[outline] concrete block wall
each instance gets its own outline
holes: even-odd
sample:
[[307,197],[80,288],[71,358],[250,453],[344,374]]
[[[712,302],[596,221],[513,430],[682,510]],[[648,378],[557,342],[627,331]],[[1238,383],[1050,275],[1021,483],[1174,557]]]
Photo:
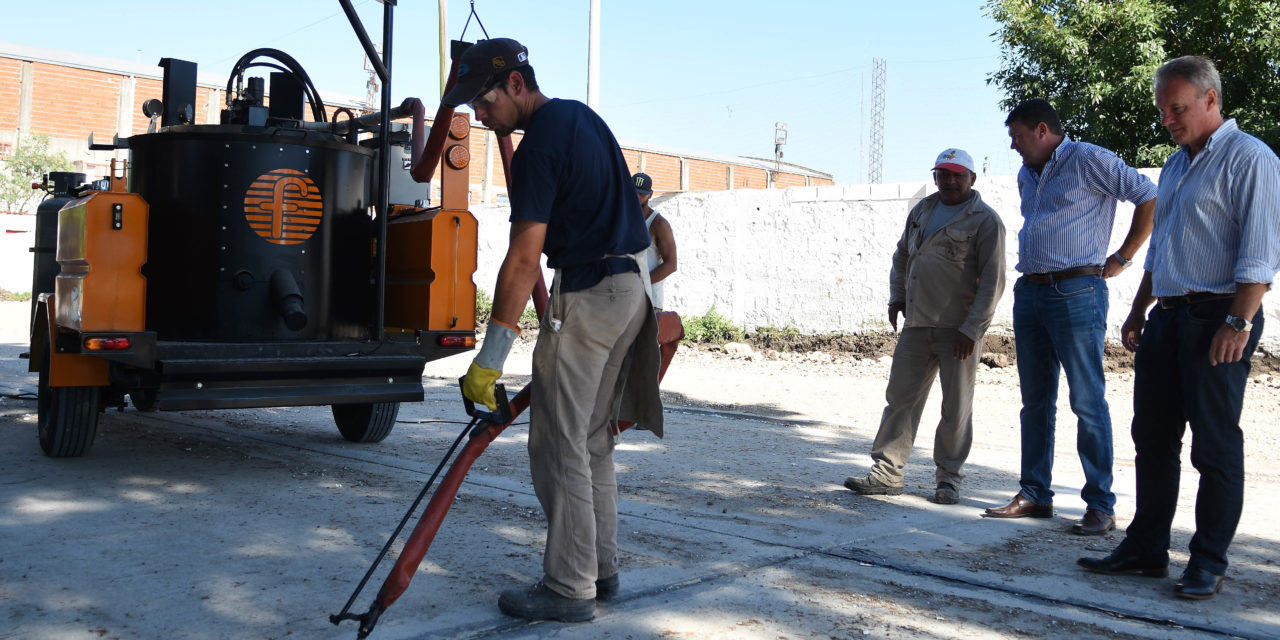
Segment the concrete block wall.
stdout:
[[[743,328],[792,326],[805,333],[848,332],[887,329],[888,279],[892,256],[910,206],[934,190],[932,183],[909,183],[792,188],[783,190],[744,190],[677,194],[655,205],[671,223],[679,250],[679,270],[666,280],[666,307],[687,316],[704,315],[711,307]],[[1007,286],[993,322],[993,331],[1012,331],[1012,288],[1017,276],[1017,235],[1022,222],[1014,177],[980,178],[975,187],[1000,215],[1008,232],[1006,243]],[[508,211],[504,206],[475,208],[481,231],[479,267],[474,280],[479,288],[491,293],[507,245]],[[1109,282],[1108,336],[1116,341],[1142,276],[1145,247],[1135,258],[1136,264]],[[1273,289],[1264,300],[1267,324],[1262,343],[1268,349],[1280,348],[1280,293]],[[1109,251],[1119,248],[1132,219],[1133,206],[1122,202],[1117,210]],[[1156,181],[1159,170],[1142,171]]]

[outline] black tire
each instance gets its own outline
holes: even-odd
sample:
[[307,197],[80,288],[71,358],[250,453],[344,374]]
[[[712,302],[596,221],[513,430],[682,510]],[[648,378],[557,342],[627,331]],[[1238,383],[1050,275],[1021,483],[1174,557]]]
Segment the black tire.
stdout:
[[80,457],[89,451],[95,439],[101,405],[102,389],[94,386],[70,387],[51,387],[48,383],[48,372],[51,360],[48,342],[43,345],[45,357],[39,371],[38,392],[38,434],[41,447],[48,457]]
[[134,389],[129,391],[129,395],[131,403],[139,412],[152,412],[156,410],[157,396],[157,389]]
[[380,403],[371,403],[332,405],[332,411],[335,422],[342,436],[349,441],[363,443],[377,443],[385,439],[394,427],[400,406],[399,402],[382,402]]

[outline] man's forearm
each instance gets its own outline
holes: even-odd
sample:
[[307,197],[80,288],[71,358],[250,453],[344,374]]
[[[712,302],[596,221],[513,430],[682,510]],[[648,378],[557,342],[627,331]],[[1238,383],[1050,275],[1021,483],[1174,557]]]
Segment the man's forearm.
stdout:
[[1135,295],[1132,305],[1131,313],[1137,313],[1142,314],[1155,302],[1155,298],[1152,294],[1152,274],[1148,271],[1144,271],[1143,276]]
[[1251,321],[1261,304],[1263,298],[1269,287],[1269,283],[1236,283],[1236,294],[1231,307],[1230,314]]
[[530,265],[523,261],[514,259],[509,254],[501,266],[495,288],[494,301],[491,317],[513,327],[518,326],[519,318],[527,306],[531,293],[540,273],[540,264],[536,262]]
[[673,260],[664,262],[650,272],[650,279],[652,283],[656,283],[660,282],[677,270],[677,263]]
[[1152,233],[1156,200],[1154,198],[1144,203],[1138,204],[1135,208],[1134,216],[1127,234],[1118,252],[1128,260],[1132,260]]

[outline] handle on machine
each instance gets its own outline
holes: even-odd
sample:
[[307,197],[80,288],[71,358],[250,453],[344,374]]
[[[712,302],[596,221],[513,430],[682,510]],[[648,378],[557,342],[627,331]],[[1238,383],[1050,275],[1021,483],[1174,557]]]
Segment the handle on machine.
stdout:
[[[489,411],[476,407],[475,403],[463,395],[464,408],[468,416],[482,423],[489,423],[501,425],[509,424],[513,419],[509,403],[509,399],[504,385],[497,382],[494,386],[494,390],[497,409],[493,411]],[[460,390],[465,377],[459,379]]]

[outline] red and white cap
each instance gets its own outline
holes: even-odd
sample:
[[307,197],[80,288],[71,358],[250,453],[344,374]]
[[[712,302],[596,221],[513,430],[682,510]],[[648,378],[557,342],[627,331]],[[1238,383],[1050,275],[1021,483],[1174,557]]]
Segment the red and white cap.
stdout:
[[943,151],[938,157],[935,163],[934,169],[944,169],[959,173],[965,171],[976,173],[975,166],[972,157],[966,152],[960,149],[950,148]]

